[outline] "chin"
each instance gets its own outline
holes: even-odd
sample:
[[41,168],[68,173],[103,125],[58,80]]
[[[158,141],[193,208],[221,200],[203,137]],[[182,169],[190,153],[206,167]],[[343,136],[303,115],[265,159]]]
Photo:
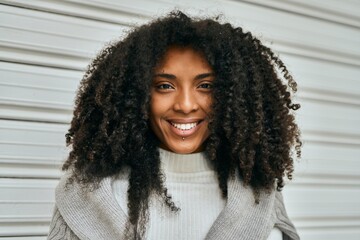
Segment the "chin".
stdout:
[[193,153],[200,152],[204,149],[198,145],[190,146],[184,146],[174,145],[172,146],[168,146],[165,148],[172,152],[174,152],[180,154],[189,154]]

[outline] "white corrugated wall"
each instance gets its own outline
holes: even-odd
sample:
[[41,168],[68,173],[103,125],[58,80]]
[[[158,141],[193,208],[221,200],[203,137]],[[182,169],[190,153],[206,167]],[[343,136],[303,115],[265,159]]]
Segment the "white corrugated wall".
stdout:
[[256,0],[252,1],[198,0],[156,0],[152,1],[138,0],[43,1],[39,0],[0,0],[0,222],[0,239],[45,239],[54,203],[54,189],[61,173],[59,169],[67,153],[64,143],[64,136],[71,118],[74,94],[84,69],[94,55],[106,42],[124,35],[124,31],[134,24],[138,25],[177,7],[193,14],[206,14],[223,13],[226,19],[253,32],[267,44],[278,52],[293,74],[299,85],[297,100],[303,105],[297,116],[302,129],[304,145],[302,160],[296,164],[297,170],[294,181],[285,188],[284,193],[288,213],[297,227],[302,239],[315,240],[360,239],[360,36],[360,2],[355,0],[306,0]]

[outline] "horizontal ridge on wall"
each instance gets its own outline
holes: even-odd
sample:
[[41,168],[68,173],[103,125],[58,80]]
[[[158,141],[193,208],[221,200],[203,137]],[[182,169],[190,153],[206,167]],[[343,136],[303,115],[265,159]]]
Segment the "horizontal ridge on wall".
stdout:
[[[350,104],[356,108],[360,107],[360,94],[358,90],[360,87],[360,81],[358,81],[358,77],[360,74],[360,68],[350,65],[338,64],[330,62],[289,55],[290,54],[281,54],[280,57],[298,84],[298,91],[297,95],[302,99],[314,101],[330,102],[336,104],[343,104],[347,105]],[[338,79],[340,75],[342,79]]]
[[285,1],[273,0],[253,0],[249,1],[245,0],[233,0],[238,1],[245,2],[249,4],[254,4],[258,6],[262,6],[268,8],[278,9],[280,11],[284,11],[306,16],[327,21],[350,26],[357,28],[360,28],[360,20],[357,9],[360,8],[360,3],[355,1],[351,1],[343,0],[340,9],[339,6],[339,2],[336,0],[327,0],[325,5],[322,0],[302,1],[304,0],[289,0]]
[[[83,74],[81,71],[69,70],[13,63],[0,62],[0,73],[2,77],[0,80],[0,117],[8,119],[18,119],[36,121],[42,121],[62,123],[69,123],[71,119],[75,94]],[[360,88],[360,83],[357,79],[360,74],[359,68],[349,66],[326,63],[318,60],[294,57],[286,54],[281,56],[283,60],[299,85],[299,88],[294,101],[302,104],[302,108],[298,111],[306,117],[312,117],[307,114],[310,110],[317,110],[312,113],[319,114],[320,119],[326,117],[339,119],[343,112],[345,117],[341,118],[351,122],[350,126],[354,126],[358,120],[353,118],[354,112],[360,105],[360,93],[356,90]],[[331,108],[341,114],[333,115],[328,115]],[[342,76],[340,85],[338,83],[338,73]],[[324,116],[321,112],[327,109]]]
[[64,123],[70,123],[75,97],[75,93],[82,77],[83,72],[77,71],[51,68],[12,63],[0,62],[0,74],[2,77],[0,80],[0,118],[13,119],[18,119],[36,121]]
[[49,224],[54,206],[55,197],[54,190],[58,180],[19,179],[12,179],[0,178],[0,192],[2,193],[0,196],[0,236],[27,236],[46,235],[49,229]]
[[61,171],[60,172],[61,165],[67,157],[68,151],[65,146],[65,134],[69,125],[16,121],[0,120],[0,177],[13,177],[36,178],[59,178]]
[[[0,120],[0,177],[50,178],[56,179],[60,177],[61,173],[60,169],[68,154],[68,150],[65,146],[65,136],[68,126],[67,124],[56,124],[14,121]],[[299,161],[295,161],[295,184],[306,185],[317,183],[324,186],[333,184],[337,185],[360,186],[360,180],[358,176],[358,169],[360,169],[360,162],[353,156],[358,156],[360,153],[359,147],[353,144],[347,143],[343,143],[339,140],[333,140],[334,143],[315,141],[311,137],[311,133],[305,132],[303,140],[302,157]],[[322,136],[325,141],[327,136]],[[315,139],[321,139],[318,135]],[[336,180],[332,179],[336,175]]]
[[[328,218],[328,221],[334,220],[347,221],[350,219],[354,219],[355,225],[359,225],[360,208],[354,209],[357,204],[358,189],[338,186],[334,186],[331,188],[325,188],[321,185],[303,185],[289,184],[284,188],[283,192],[285,204],[287,208],[289,216],[297,222],[297,224],[305,227],[310,225],[307,219],[319,220],[317,225],[313,220],[313,226],[319,226],[324,225],[324,222],[320,221],[322,219]],[[312,196],[308,198],[304,198],[304,196]]]
[[341,144],[338,143],[332,144],[321,142],[321,143],[309,140],[308,133],[304,133],[307,138],[303,139],[302,154],[300,159],[295,158],[295,153],[293,157],[294,161],[294,168],[293,179],[289,184],[295,187],[305,188],[307,186],[311,188],[315,186],[328,189],[341,187],[354,190],[359,189],[360,185],[359,168],[360,170],[360,161],[357,160],[360,153],[360,149],[358,146]]
[[[144,0],[130,1],[116,1],[118,2],[96,0],[98,1],[89,1],[73,0],[62,2],[51,1],[47,2],[36,0],[29,1],[25,0],[17,0],[13,1],[7,0],[1,0],[0,2],[7,4],[57,13],[82,17],[87,18],[96,18],[97,20],[114,23],[131,25],[135,22],[144,21],[150,18],[154,15],[154,11],[142,7],[147,6],[148,1]],[[276,0],[254,0],[250,1],[242,0],[232,0],[235,2],[241,2],[265,7],[293,13],[337,23],[356,27],[360,27],[360,20],[354,5],[359,3],[355,1],[345,1],[340,9],[337,0],[328,0],[326,5],[320,0],[306,2],[299,0],[282,1]],[[174,1],[169,0],[167,1],[152,1],[153,9],[173,8]],[[107,11],[107,14],[99,15],[99,8]]]
[[[296,113],[297,117],[297,121],[301,127],[301,131],[306,135],[307,141],[340,144],[354,146],[360,146],[360,134],[358,124],[359,119],[355,118],[352,118],[353,114],[351,107],[342,105],[338,106],[321,102],[309,101],[305,99],[301,99],[300,102],[302,106],[299,113]],[[25,120],[45,120],[53,122],[59,122],[59,126],[62,125],[68,127],[68,124],[71,117],[70,111],[66,112],[61,116],[59,112],[55,113],[54,109],[41,109],[44,113],[44,115],[34,115],[40,113],[35,109],[24,106],[19,109],[14,109],[12,105],[7,111],[7,107],[0,102],[1,108],[0,114],[4,119],[8,116],[13,119],[14,117]],[[316,119],[316,121],[306,121],[306,119]],[[337,115],[331,114],[335,112],[339,113]],[[20,122],[14,122],[20,126]]]
[[357,228],[351,227],[353,228],[348,228],[344,227],[340,228],[331,227],[327,228],[328,227],[322,227],[324,228],[319,228],[307,229],[301,233],[301,239],[308,240],[315,240],[324,239],[324,235],[326,240],[330,240],[349,239],[355,239],[357,240],[359,235],[360,235],[360,231],[358,227]]
[[360,210],[358,204],[360,181],[359,175],[360,135],[358,110],[360,105],[359,83],[360,67],[360,44],[358,2],[346,0],[341,3],[331,0],[325,4],[320,0],[306,1],[297,0],[279,1],[274,0],[264,1],[175,0],[135,1],[80,0],[54,1],[0,0],[0,50],[0,154],[0,239],[5,240],[45,240],[54,204],[54,189],[62,173],[60,169],[70,150],[65,147],[65,137],[72,115],[75,93],[88,63],[105,44],[112,40],[121,38],[132,26],[142,24],[157,16],[162,15],[176,6],[193,15],[216,15],[223,12],[224,19],[251,31],[278,54],[293,75],[299,86],[294,102],[299,102],[303,107],[296,113],[303,136],[302,160],[295,161],[294,179],[285,187],[283,192],[288,213],[304,240],[323,240],[356,239],[360,234]]
[[[16,235],[20,236],[33,235],[45,235],[48,231],[48,225],[51,218],[54,201],[54,188],[57,184],[57,180],[17,179],[0,179],[0,191],[5,194],[0,195],[0,209],[2,213],[0,217],[0,236],[5,236]],[[297,227],[307,229],[325,228],[330,225],[334,226],[337,224],[339,228],[350,228],[355,226],[359,226],[359,209],[354,209],[357,199],[357,189],[348,189],[336,188],[336,191],[315,185],[302,187],[291,184],[284,189],[284,197],[289,215],[293,220]],[[308,196],[310,193],[313,197],[306,200],[302,196]],[[20,190],[23,194],[21,195],[17,194]]]
[[[345,94],[347,93],[331,90],[330,91],[321,89],[321,90],[312,88],[302,87],[302,93],[301,95],[303,99],[307,99],[317,101],[327,102],[331,102],[335,104],[348,104],[352,105],[356,107],[360,107],[360,99],[358,94],[350,94],[352,93]],[[354,90],[356,90],[355,87]]]
[[[133,0],[130,4],[125,1],[119,1],[114,5],[109,5],[109,2],[102,3],[98,3],[94,1],[89,2],[79,1],[52,1],[32,0],[31,2],[26,0],[0,0],[0,2],[12,6],[17,6],[30,9],[64,15],[73,16],[85,19],[89,19],[104,22],[129,26],[132,26],[136,23],[140,24],[145,22],[153,16],[153,12],[145,8],[136,8],[135,2]],[[148,0],[140,0],[142,4],[141,5],[148,4]],[[157,7],[161,8],[164,6],[161,2]],[[153,4],[158,1],[153,1]]]
[[[322,126],[321,122],[317,123],[319,124],[311,124],[313,125],[313,129],[309,130],[304,127],[304,124],[300,124],[302,128],[301,129],[302,134],[306,136],[306,141],[310,143],[311,141],[311,144],[316,143],[328,144],[329,146],[336,145],[341,145],[355,148],[360,146],[360,136],[357,134],[345,134],[330,132],[331,130],[320,131],[316,129],[315,130],[316,126]],[[356,120],[351,122],[356,124]],[[331,123],[326,123],[330,126],[331,126]],[[345,124],[342,124],[343,127],[346,127]],[[351,131],[351,128],[348,129]]]
[[[268,41],[274,42],[273,48],[280,52],[334,61],[360,66],[360,51],[356,47],[359,43],[359,32],[350,27],[338,26],[332,23],[320,21],[269,9],[259,9],[247,3],[227,1],[217,5],[214,1],[214,9],[208,8],[211,13],[217,6],[232,21],[236,23],[244,22],[253,32],[261,34]],[[9,47],[9,42],[13,42],[13,38],[22,34],[32,36],[27,42],[18,41],[17,47],[21,50],[38,52],[45,51],[53,54],[57,53],[77,57],[81,61],[92,56],[102,47],[103,43],[123,35],[127,26],[120,30],[118,25],[93,20],[80,18],[76,16],[65,16],[24,9],[16,9],[6,6],[2,6],[2,21],[1,25],[7,33],[0,41],[0,45]],[[48,26],[58,25],[57,29],[61,29],[61,35],[51,34],[44,38],[40,28],[35,31],[24,26],[40,22],[42,18],[47,20]],[[143,5],[137,4],[138,16],[142,16],[140,10],[147,6],[143,11],[159,15],[160,11],[155,5]],[[195,2],[193,8],[189,8],[184,0],[176,6],[192,12],[200,11],[201,3]],[[78,22],[85,28],[72,36],[65,36],[63,30],[79,27]],[[106,14],[107,8],[107,2],[96,2],[106,6],[97,11],[97,15]],[[124,14],[121,5],[113,4],[111,11],[118,11],[119,15]],[[18,24],[14,25],[9,19],[14,14],[18,15]],[[23,1],[12,1],[11,4],[21,6]],[[175,4],[170,4],[160,8],[164,11]],[[322,41],[324,34],[329,36],[327,42]],[[32,19],[29,23],[25,24],[21,19]],[[6,61],[21,61],[21,59],[6,59]],[[252,13],[255,9],[258,13],[255,18]],[[303,28],[294,28],[290,25],[303,26]],[[33,8],[38,8],[41,4],[37,2]],[[96,29],[90,30],[93,24],[97,25]],[[86,6],[86,2],[81,2],[81,6]],[[94,37],[85,37],[92,33]],[[32,38],[38,41],[31,43]],[[62,3],[58,3],[59,10]],[[73,22],[70,26],[68,22]],[[51,43],[47,41],[53,39]],[[66,1],[65,5],[70,3]]]
[[121,26],[89,20],[80,19],[68,16],[57,15],[26,9],[17,8],[6,6],[0,6],[0,20],[0,29],[3,33],[0,38],[0,46],[1,60],[11,62],[16,62],[44,66],[48,66],[83,71],[92,57],[108,42],[117,38],[122,35],[125,29]]
[[[80,83],[83,73],[79,71],[75,71],[58,69],[21,64],[2,62],[0,62],[0,73],[2,77],[0,81],[0,85],[2,89],[6,89],[2,93],[0,97],[2,99],[19,97],[18,101],[28,101],[32,100],[38,102],[46,102],[48,108],[69,110],[73,108],[75,92]],[[13,91],[17,91],[15,95],[11,95]],[[30,94],[30,96],[24,95],[26,94]],[[50,107],[52,103],[54,106]],[[33,106],[35,105],[31,104],[29,105]]]

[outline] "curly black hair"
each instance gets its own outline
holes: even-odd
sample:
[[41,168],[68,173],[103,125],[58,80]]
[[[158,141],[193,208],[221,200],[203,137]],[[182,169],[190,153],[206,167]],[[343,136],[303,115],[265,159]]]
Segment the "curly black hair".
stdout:
[[149,115],[150,89],[156,64],[162,59],[169,46],[177,46],[190,47],[203,54],[215,73],[212,113],[209,122],[210,135],[206,142],[205,153],[216,169],[220,188],[225,199],[227,195],[227,181],[238,173],[245,185],[251,186],[256,197],[262,191],[269,192],[274,191],[274,185],[279,192],[283,187],[285,178],[292,179],[293,161],[292,155],[294,148],[299,159],[301,154],[300,130],[295,122],[294,113],[301,105],[292,103],[292,94],[297,91],[297,85],[283,63],[273,52],[250,33],[228,23],[220,23],[217,18],[198,19],[190,17],[180,11],[172,11],[166,16],[135,28],[122,40],[107,46],[92,62],[83,78],[76,97],[74,115],[65,140],[72,149],[62,169],[72,171],[70,182],[76,181],[86,186],[96,186],[103,178],[116,175],[126,166],[130,168],[128,196],[129,222],[140,231],[140,235],[144,234],[150,193],[154,193],[162,197],[167,206],[174,211],[178,210],[172,201],[164,184],[164,176],[160,170],[160,163],[158,147],[159,141],[150,128]]

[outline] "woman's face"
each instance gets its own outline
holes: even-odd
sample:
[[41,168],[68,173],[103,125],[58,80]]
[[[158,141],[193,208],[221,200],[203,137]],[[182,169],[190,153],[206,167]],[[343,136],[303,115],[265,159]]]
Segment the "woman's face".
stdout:
[[168,49],[163,58],[158,64],[155,69],[151,93],[150,114],[150,119],[151,127],[161,143],[160,147],[173,152],[185,154],[197,152],[203,150],[204,144],[209,135],[208,124],[208,119],[212,103],[212,87],[215,76],[211,67],[205,58],[199,53],[188,47],[183,47],[173,46]]

